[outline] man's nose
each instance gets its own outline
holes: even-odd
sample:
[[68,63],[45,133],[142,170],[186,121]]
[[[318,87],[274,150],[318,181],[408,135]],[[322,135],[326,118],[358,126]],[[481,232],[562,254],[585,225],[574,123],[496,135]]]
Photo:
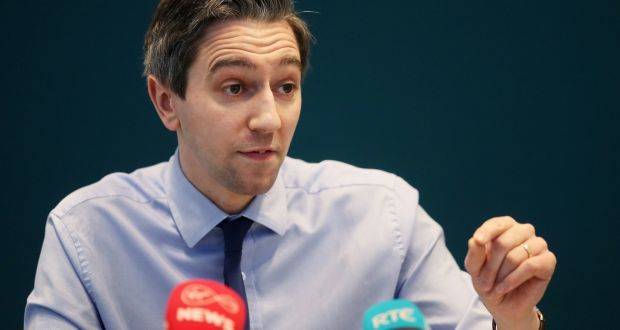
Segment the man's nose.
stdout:
[[280,116],[277,110],[277,106],[275,98],[270,88],[266,88],[262,93],[258,94],[253,114],[249,122],[249,126],[250,130],[266,133],[270,133],[278,130],[281,126],[281,121]]

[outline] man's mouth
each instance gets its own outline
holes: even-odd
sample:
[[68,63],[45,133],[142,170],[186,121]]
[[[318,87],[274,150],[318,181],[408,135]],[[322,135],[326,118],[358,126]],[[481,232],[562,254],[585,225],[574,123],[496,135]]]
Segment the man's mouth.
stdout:
[[258,161],[268,160],[276,155],[276,152],[272,149],[254,149],[256,150],[241,151],[240,153],[244,156],[253,160]]

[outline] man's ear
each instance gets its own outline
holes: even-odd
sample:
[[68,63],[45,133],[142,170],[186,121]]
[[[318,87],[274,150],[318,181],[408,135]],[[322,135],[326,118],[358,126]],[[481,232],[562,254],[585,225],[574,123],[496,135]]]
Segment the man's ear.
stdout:
[[166,86],[159,81],[154,75],[148,75],[147,80],[147,86],[149,95],[159,117],[166,128],[171,131],[176,131],[179,127],[179,121],[177,113],[173,103],[173,98],[177,96]]

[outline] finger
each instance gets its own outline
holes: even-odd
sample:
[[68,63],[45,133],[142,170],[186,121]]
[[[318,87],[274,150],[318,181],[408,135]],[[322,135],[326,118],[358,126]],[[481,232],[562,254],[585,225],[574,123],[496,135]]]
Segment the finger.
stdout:
[[486,221],[478,228],[474,234],[475,239],[478,244],[484,245],[503,233],[515,224],[516,222],[513,218],[508,216],[492,218]]
[[493,292],[487,297],[487,301],[496,302],[506,302],[511,305],[511,310],[517,314],[522,314],[518,312],[532,311],[532,308],[538,304],[543,296],[549,283],[549,281],[542,280],[535,277],[532,277],[513,290],[503,295],[497,295]]
[[481,269],[486,259],[485,246],[477,244],[473,237],[468,240],[468,252],[465,259],[465,267],[468,272],[475,281],[479,275]]
[[522,263],[495,287],[494,293],[497,295],[505,294],[515,289],[525,282],[532,278],[536,278],[545,281],[549,281],[555,269],[557,262],[555,255],[551,252],[547,250],[542,253],[541,254],[528,259]]
[[482,268],[480,276],[481,284],[482,289],[487,291],[492,289],[492,288],[495,283],[496,277],[500,267],[508,252],[521,244],[534,235],[534,227],[529,224],[515,224],[510,228],[490,243],[491,246],[487,260]]
[[513,248],[506,256],[504,259],[496,277],[496,283],[501,281],[510,273],[515,269],[523,262],[529,258],[529,257],[538,255],[548,249],[547,244],[545,240],[540,237],[535,236],[522,243],[527,245],[530,251],[530,255],[528,255],[527,251],[523,248],[522,244]]

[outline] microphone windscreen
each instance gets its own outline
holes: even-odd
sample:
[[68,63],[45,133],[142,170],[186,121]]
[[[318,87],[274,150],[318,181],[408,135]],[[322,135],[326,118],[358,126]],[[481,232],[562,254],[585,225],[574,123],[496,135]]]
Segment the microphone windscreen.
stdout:
[[406,300],[399,299],[381,302],[374,305],[367,310],[364,316],[363,325],[363,330],[394,330],[396,329],[425,330],[429,329],[423,314],[417,306],[411,302]]
[[244,330],[246,318],[246,310],[244,301],[234,290],[218,282],[204,279],[191,279],[178,284],[171,292],[167,305],[164,325],[164,329],[173,330]]

